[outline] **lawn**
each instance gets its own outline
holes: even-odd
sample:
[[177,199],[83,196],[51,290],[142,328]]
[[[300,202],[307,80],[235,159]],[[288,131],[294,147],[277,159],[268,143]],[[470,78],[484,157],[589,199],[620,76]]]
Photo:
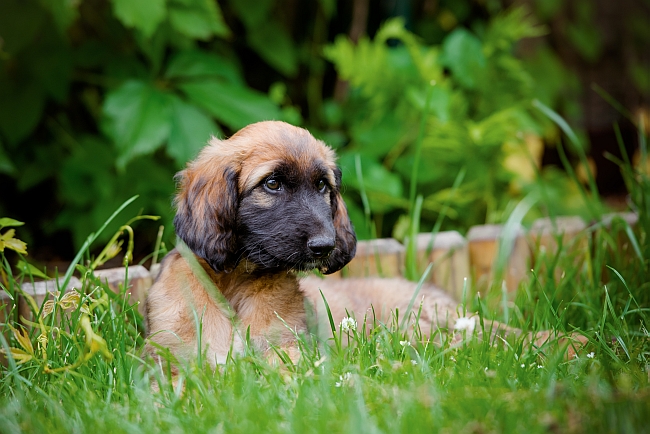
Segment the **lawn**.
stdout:
[[[367,332],[361,323],[335,324],[334,338],[319,341],[313,336],[302,337],[302,357],[297,365],[273,364],[251,350],[236,355],[213,371],[201,358],[181,367],[178,382],[170,382],[164,368],[142,357],[142,319],[135,305],[131,306],[94,278],[87,253],[80,252],[76,269],[84,284],[80,290],[44,307],[33,305],[36,315],[25,330],[15,323],[17,312],[12,311],[4,328],[10,355],[0,381],[0,432],[372,432],[646,432],[650,430],[649,344],[647,326],[649,294],[647,215],[642,214],[634,232],[624,222],[592,226],[588,242],[579,246],[566,245],[555,252],[539,251],[527,282],[523,283],[514,303],[502,304],[476,294],[467,301],[466,309],[530,330],[552,330],[579,333],[590,341],[575,357],[567,358],[563,345],[553,340],[538,348],[520,338],[485,340],[469,335],[459,342],[439,333],[430,340],[418,339],[418,329],[399,327],[396,321],[384,325],[366,317],[371,326]],[[3,255],[6,288],[14,295],[18,290],[7,260]]]

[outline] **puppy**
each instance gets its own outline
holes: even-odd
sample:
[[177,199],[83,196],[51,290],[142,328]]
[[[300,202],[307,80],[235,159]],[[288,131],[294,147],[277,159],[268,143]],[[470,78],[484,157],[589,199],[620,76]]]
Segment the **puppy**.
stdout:
[[[269,121],[249,125],[226,140],[213,139],[185,169],[177,174],[178,192],[175,201],[177,212],[174,223],[181,247],[173,250],[162,260],[160,272],[147,297],[148,351],[154,355],[157,348],[168,348],[177,359],[191,359],[202,353],[213,366],[225,362],[230,352],[242,352],[246,337],[256,349],[274,357],[273,347],[280,347],[295,362],[300,355],[296,345],[297,335],[307,332],[307,305],[314,306],[320,323],[328,321],[319,289],[323,291],[337,324],[349,313],[361,321],[371,307],[379,321],[388,321],[395,307],[404,316],[416,290],[418,294],[413,311],[420,312],[419,325],[424,332],[452,328],[458,318],[458,303],[438,288],[428,284],[418,289],[414,283],[401,279],[322,279],[311,277],[299,280],[298,273],[318,269],[324,274],[334,273],[347,264],[355,255],[356,237],[340,194],[341,175],[332,150],[305,130],[282,122]],[[513,331],[494,322],[493,332]]]

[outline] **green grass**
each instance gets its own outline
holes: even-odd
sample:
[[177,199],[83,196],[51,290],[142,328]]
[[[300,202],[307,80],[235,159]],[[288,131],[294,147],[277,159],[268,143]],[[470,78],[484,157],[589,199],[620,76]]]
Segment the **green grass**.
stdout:
[[[490,432],[650,433],[650,336],[647,330],[650,311],[650,177],[626,164],[623,170],[639,220],[634,230],[620,219],[607,226],[593,225],[583,243],[561,242],[557,251],[537,249],[529,279],[521,285],[515,300],[503,299],[499,281],[488,296],[470,298],[466,304],[484,318],[494,318],[531,331],[579,332],[590,339],[579,357],[567,360],[555,342],[537,349],[519,339],[486,341],[470,338],[458,345],[437,334],[435,344],[414,339],[414,345],[403,345],[409,339],[396,322],[372,325],[369,332],[336,330],[335,339],[323,343],[308,335],[301,342],[303,357],[296,366],[273,366],[253,350],[233,357],[214,371],[200,359],[180,367],[179,383],[173,384],[152,361],[142,358],[142,319],[136,309],[92,276],[93,259],[87,253],[92,237],[78,256],[76,270],[84,282],[76,300],[59,297],[48,316],[42,306],[32,305],[36,315],[32,328],[15,333],[8,327],[19,319],[15,308],[2,326],[6,339],[0,338],[3,349],[15,348],[5,367],[0,368],[0,432],[92,432],[276,432],[280,433],[397,432],[485,433]],[[14,296],[20,290],[7,259],[2,252],[1,287]]]

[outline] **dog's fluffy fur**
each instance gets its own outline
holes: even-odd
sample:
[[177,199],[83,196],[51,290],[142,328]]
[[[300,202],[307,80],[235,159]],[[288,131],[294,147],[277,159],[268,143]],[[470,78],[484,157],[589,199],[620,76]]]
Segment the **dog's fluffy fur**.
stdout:
[[[271,345],[281,347],[294,361],[299,358],[295,334],[307,333],[307,310],[305,301],[309,300],[321,322],[327,319],[319,289],[323,291],[337,324],[349,313],[361,321],[372,306],[377,319],[387,322],[394,308],[404,314],[416,288],[415,284],[402,279],[323,279],[311,277],[300,280],[296,273],[316,269],[327,275],[339,270],[355,256],[356,238],[340,194],[341,176],[332,150],[305,130],[280,122],[261,122],[246,127],[227,140],[212,139],[195,160],[177,175],[179,189],[175,202],[177,212],[174,222],[177,235],[193,253],[183,256],[175,249],[166,256],[161,265],[161,271],[147,297],[148,351],[155,354],[155,347],[166,347],[179,359],[190,359],[202,350],[212,365],[223,363],[230,351],[240,351],[247,332],[254,347],[272,356]],[[457,317],[457,301],[431,284],[420,289],[414,311],[420,310],[419,326],[425,332],[441,327],[452,327]],[[238,322],[231,321],[228,309],[235,311]],[[207,275],[210,283],[202,282],[201,275]],[[496,330],[507,330],[497,325]]]

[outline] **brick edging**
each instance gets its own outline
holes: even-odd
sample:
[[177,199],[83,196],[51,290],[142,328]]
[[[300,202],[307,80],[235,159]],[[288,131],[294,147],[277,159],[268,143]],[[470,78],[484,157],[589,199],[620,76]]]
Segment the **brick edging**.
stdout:
[[[434,263],[428,280],[446,290],[457,299],[461,299],[465,278],[472,278],[478,287],[485,287],[494,276],[494,265],[497,255],[499,242],[504,225],[480,225],[471,228],[465,238],[456,231],[438,232],[434,237],[429,233],[419,234],[416,240],[419,266],[421,271],[430,263]],[[585,249],[589,234],[588,225],[578,217],[558,217],[553,221],[547,218],[538,219],[527,232],[519,227],[502,277],[509,292],[513,292],[528,273],[531,264],[540,249],[550,254],[557,246],[557,236],[561,235],[565,249]],[[406,247],[393,238],[359,241],[355,258],[341,271],[327,278],[366,277],[370,276],[395,277],[403,275]],[[140,312],[144,313],[144,302],[146,293],[153,283],[159,268],[155,267],[151,271],[140,265],[128,266],[127,292],[132,300],[140,303]],[[39,306],[55,291],[59,289],[62,282],[54,280],[24,283],[21,288],[33,297]],[[17,302],[20,315],[28,319],[33,315],[25,299],[19,295],[15,301],[5,292],[0,290],[0,322],[5,322],[13,304]],[[107,284],[110,289],[118,293],[125,282],[127,271],[124,267],[94,271],[94,276]],[[598,224],[609,228],[618,217],[631,226],[636,226],[639,217],[633,212],[606,214]],[[82,282],[73,276],[65,290],[81,289]]]

